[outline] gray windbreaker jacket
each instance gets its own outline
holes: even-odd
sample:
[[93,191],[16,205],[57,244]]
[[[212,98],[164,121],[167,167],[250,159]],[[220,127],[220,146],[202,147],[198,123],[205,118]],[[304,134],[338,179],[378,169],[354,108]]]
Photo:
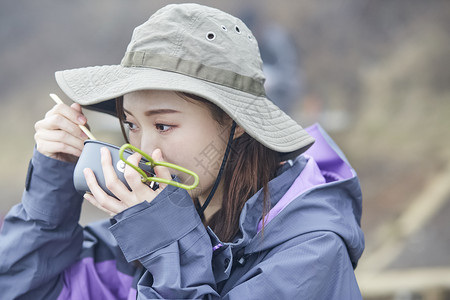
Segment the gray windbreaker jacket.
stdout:
[[0,233],[0,299],[259,299],[337,299],[341,300],[362,299],[353,271],[364,249],[364,238],[360,228],[361,206],[361,192],[356,174],[338,148],[319,126],[315,125],[307,130],[317,139],[312,148],[292,162],[286,163],[269,185],[272,208],[266,219],[265,229],[261,232],[262,193],[258,192],[247,201],[240,217],[240,232],[231,243],[221,242],[210,229],[203,226],[192,201],[186,191],[169,186],[151,203],[145,202],[125,210],[110,220],[98,222],[83,228],[78,223],[83,198],[74,190],[72,180],[73,165],[48,158],[35,151],[32,161],[22,202],[13,207],[5,219]]

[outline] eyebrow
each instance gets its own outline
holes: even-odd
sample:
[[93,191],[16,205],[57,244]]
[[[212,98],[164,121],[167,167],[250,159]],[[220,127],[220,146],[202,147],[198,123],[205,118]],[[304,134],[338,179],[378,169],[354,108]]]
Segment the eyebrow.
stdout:
[[[160,114],[168,114],[175,113],[179,113],[181,112],[176,110],[170,109],[156,109],[154,110],[149,110],[145,112],[144,113],[145,116],[150,116]],[[133,115],[133,114],[125,109],[124,110],[125,112],[131,115]]]

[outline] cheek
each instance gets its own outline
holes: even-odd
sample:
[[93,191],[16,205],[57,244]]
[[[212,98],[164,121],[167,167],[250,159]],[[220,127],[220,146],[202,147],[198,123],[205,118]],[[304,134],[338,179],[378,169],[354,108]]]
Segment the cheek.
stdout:
[[[199,177],[200,181],[199,190],[207,190],[211,188],[216,178],[221,165],[226,145],[221,140],[211,139],[206,143],[201,143],[199,142],[184,146],[179,154],[178,159],[179,163],[176,163],[196,173]],[[183,180],[189,181],[188,176],[181,174],[178,176]]]
[[129,143],[134,146],[144,151],[145,153],[145,149],[142,149],[141,146],[141,139],[139,135],[130,132],[128,136]]
[[[207,127],[200,133],[192,134],[193,131],[184,131],[179,135],[160,141],[158,146],[162,151],[164,158],[167,162],[173,163],[195,172],[199,177],[200,181],[199,186],[196,190],[196,194],[200,194],[205,191],[211,188],[215,181],[225,152],[228,135],[218,130],[214,123],[211,127]],[[187,184],[192,183],[191,176],[172,170],[170,172],[178,176],[182,182]]]
[[225,148],[212,142],[206,145],[192,144],[173,145],[168,147],[161,146],[160,148],[163,154],[164,160],[168,162],[173,163],[193,171],[199,175],[209,175],[215,178],[222,162],[223,157],[225,150]]

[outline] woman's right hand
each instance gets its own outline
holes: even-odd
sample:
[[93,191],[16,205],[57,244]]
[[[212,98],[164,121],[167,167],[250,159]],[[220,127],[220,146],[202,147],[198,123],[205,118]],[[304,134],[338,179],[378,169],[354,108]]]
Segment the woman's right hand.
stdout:
[[36,142],[36,148],[41,154],[58,160],[75,163],[80,155],[84,145],[84,141],[89,138],[77,125],[85,125],[87,120],[83,113],[80,105],[75,103],[70,106],[63,104],[56,104],[51,110],[47,112],[44,119],[36,122],[35,127],[36,132],[34,137]]

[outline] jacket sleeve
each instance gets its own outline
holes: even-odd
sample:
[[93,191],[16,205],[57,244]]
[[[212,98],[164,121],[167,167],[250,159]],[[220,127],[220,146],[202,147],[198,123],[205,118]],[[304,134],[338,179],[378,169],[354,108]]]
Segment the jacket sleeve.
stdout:
[[254,254],[256,260],[261,259],[236,282],[225,295],[222,299],[301,299],[358,300],[362,299],[346,247],[342,239],[333,232],[325,231],[320,231],[304,234],[286,242],[272,249],[263,259]]
[[116,223],[109,228],[116,239],[128,262],[139,260],[146,270],[138,283],[137,289],[138,299],[216,299],[220,297],[216,290],[215,280],[212,268],[212,252],[211,240],[195,209],[192,201],[187,192],[181,189],[168,186],[150,203],[144,202],[126,210],[115,217]]
[[83,238],[83,230],[78,224],[81,208],[82,198],[73,187],[72,176],[74,165],[49,158],[35,150],[30,166],[26,188],[21,203],[13,207],[5,218],[0,235],[0,289],[3,299],[56,299],[63,285],[61,273],[77,259],[81,251]]

